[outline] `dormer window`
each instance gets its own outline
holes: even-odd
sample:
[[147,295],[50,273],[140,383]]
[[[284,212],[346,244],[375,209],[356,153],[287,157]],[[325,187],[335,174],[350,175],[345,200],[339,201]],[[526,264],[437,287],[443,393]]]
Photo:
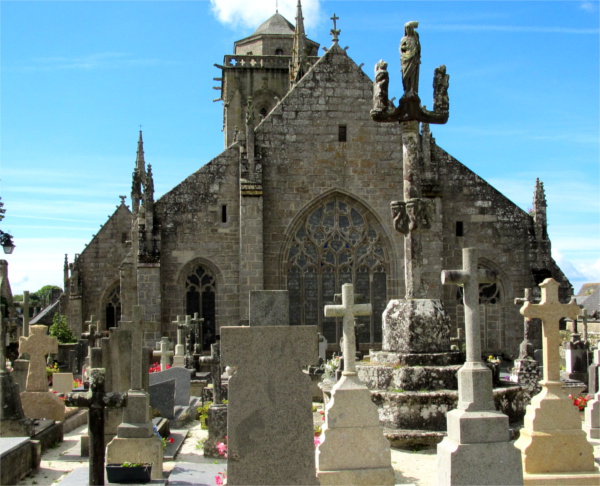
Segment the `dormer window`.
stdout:
[[282,55],[284,54],[284,50],[281,48],[277,48],[275,51],[275,55]]

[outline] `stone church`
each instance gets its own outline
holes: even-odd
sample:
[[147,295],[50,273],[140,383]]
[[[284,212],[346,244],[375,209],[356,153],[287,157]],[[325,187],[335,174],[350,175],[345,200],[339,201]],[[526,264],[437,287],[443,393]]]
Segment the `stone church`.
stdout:
[[[341,321],[323,316],[323,307],[332,302],[344,283],[353,283],[358,294],[373,305],[373,315],[357,319],[361,349],[379,349],[382,339],[382,314],[389,300],[405,297],[403,235],[394,230],[389,202],[403,198],[402,129],[399,123],[375,123],[371,117],[373,82],[338,44],[335,29],[333,44],[319,57],[319,44],[306,37],[299,5],[295,26],[277,12],[250,36],[234,43],[234,54],[224,56],[221,81],[225,150],[155,201],[150,153],[145,155],[140,131],[132,182],[131,209],[123,201],[83,251],[70,262],[65,258],[65,293],[63,297],[71,327],[79,333],[93,314],[104,329],[132,319],[132,306],[143,305],[146,319],[161,322],[161,332],[146,338],[175,337],[177,316],[199,314],[203,319],[204,349],[219,336],[219,327],[248,323],[250,290],[289,290],[291,325],[316,325],[335,351],[341,338]],[[529,215],[436,144],[427,123],[420,124],[419,158],[422,195],[430,200],[434,211],[429,231],[423,233],[423,284],[429,298],[442,300],[455,328],[463,324],[460,287],[441,286],[440,271],[462,267],[461,252],[464,247],[478,247],[481,267],[499,271],[498,283],[481,285],[482,349],[487,353],[502,353],[515,358],[523,335],[523,321],[513,300],[550,275],[560,282],[563,300],[572,294],[572,286],[552,258],[546,226],[546,203],[542,182],[533,181],[533,211]]]

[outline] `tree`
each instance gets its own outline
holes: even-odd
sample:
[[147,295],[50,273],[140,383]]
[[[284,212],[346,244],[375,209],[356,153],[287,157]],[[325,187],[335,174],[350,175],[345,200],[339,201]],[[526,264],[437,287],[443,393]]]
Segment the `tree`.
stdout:
[[76,337],[70,328],[67,323],[67,317],[58,313],[56,313],[53,318],[53,324],[50,326],[49,331],[50,336],[56,337],[60,343],[65,344],[78,342]]

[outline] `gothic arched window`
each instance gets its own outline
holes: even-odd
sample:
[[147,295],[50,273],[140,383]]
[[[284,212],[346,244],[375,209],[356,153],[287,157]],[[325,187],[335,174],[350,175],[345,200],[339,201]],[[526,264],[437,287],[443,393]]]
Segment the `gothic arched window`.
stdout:
[[120,289],[120,285],[116,285],[109,294],[106,302],[105,309],[106,329],[110,329],[112,327],[117,327],[119,322],[121,318],[121,306]]
[[289,293],[291,325],[317,325],[329,343],[339,344],[342,333],[342,319],[324,318],[323,307],[334,302],[334,294],[341,292],[341,286],[346,283],[353,283],[355,292],[363,302],[373,304],[373,315],[356,318],[360,343],[381,342],[382,331],[381,317],[387,303],[387,281],[388,265],[384,250],[384,245],[373,218],[363,209],[343,198],[338,197],[315,208],[295,229],[292,241],[287,252],[287,285]]
[[212,272],[206,267],[202,265],[198,265],[191,274],[187,276],[185,285],[186,299],[186,315],[194,316],[197,313],[199,317],[204,319],[202,326],[202,350],[210,349],[210,345],[215,341],[216,291],[216,279]]

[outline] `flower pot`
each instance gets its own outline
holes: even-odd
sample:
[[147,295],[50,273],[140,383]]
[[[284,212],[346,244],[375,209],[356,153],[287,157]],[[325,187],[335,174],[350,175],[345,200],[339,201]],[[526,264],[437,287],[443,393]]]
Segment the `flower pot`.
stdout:
[[123,484],[130,483],[148,483],[151,479],[152,464],[147,464],[132,466],[124,466],[121,464],[107,464],[106,467],[107,478],[109,483],[119,483]]

